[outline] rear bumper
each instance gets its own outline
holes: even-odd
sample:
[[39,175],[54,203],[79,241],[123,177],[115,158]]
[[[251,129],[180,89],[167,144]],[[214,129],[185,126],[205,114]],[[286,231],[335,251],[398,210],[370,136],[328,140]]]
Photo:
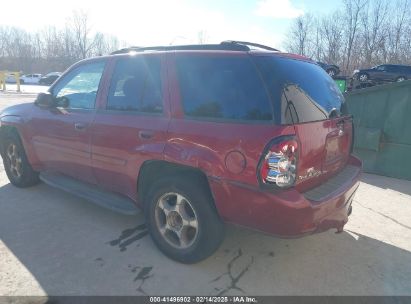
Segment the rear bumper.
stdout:
[[296,237],[328,230],[335,227],[340,232],[348,220],[352,201],[359,185],[361,172],[361,161],[351,155],[349,162],[349,172],[341,171],[336,177],[329,180],[326,184],[305,193],[300,193],[294,189],[286,190],[275,193],[266,192],[254,187],[222,180],[210,178],[210,184],[220,216],[226,221],[282,237]]

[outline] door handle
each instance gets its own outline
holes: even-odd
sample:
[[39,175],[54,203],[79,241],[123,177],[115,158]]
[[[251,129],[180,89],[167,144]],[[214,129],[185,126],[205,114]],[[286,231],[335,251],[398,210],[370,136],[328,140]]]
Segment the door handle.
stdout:
[[87,124],[83,123],[75,123],[74,126],[76,130],[84,130],[87,126]]
[[139,131],[139,138],[142,139],[149,139],[153,137],[154,136],[154,132],[153,131],[143,130],[141,131]]

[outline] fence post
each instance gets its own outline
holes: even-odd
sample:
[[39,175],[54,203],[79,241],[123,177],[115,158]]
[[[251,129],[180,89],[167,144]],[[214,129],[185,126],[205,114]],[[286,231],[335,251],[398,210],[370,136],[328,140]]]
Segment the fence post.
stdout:
[[0,87],[2,87],[2,91],[6,91],[6,85],[5,81],[6,75],[5,77],[6,73],[4,71],[0,71]]
[[17,88],[17,92],[21,92],[20,87],[20,72],[16,72],[15,74],[14,72],[14,76],[16,80]]

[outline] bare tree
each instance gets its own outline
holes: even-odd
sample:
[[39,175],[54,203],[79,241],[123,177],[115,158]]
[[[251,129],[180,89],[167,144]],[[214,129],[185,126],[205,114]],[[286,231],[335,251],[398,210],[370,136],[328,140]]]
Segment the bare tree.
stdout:
[[117,37],[105,35],[104,34],[99,32],[95,34],[94,39],[95,44],[92,53],[92,55],[99,56],[106,54],[108,54],[118,49],[119,49],[119,42]]
[[80,60],[88,57],[96,42],[95,39],[96,37],[91,38],[91,27],[88,13],[83,11],[74,11],[71,21],[72,30],[75,38],[76,48],[77,52],[77,56]]
[[385,61],[388,61],[398,63],[401,61],[401,49],[402,45],[406,39],[410,36],[409,27],[411,20],[409,12],[411,8],[410,1],[408,0],[399,0],[397,4],[391,11],[389,18],[391,21],[388,32],[387,43],[384,56]]
[[321,61],[323,59],[325,50],[324,49],[324,39],[321,27],[321,22],[320,18],[314,18],[313,22],[312,45],[311,43],[312,50],[311,52],[317,61]]
[[208,39],[208,36],[206,31],[204,30],[202,30],[198,32],[198,42],[199,44],[203,44],[207,43]]
[[332,15],[324,17],[321,24],[321,32],[324,42],[324,61],[329,62],[335,63],[340,62],[342,56],[343,36],[343,25],[338,21],[342,20],[342,15],[340,11],[336,11]]
[[311,43],[310,39],[312,32],[313,19],[311,15],[307,14],[296,18],[292,25],[288,36],[289,38],[287,47],[290,51],[301,55],[310,56],[309,52],[310,48],[310,43]]
[[344,8],[346,35],[346,44],[345,65],[345,69],[348,70],[350,69],[350,63],[352,52],[353,47],[355,40],[357,37],[358,28],[360,23],[360,16],[368,2],[368,0],[344,0]]
[[366,5],[361,17],[362,27],[361,25],[362,47],[365,61],[372,65],[382,60],[378,56],[383,53],[384,47],[384,43],[387,37],[387,32],[388,2],[385,0],[374,0],[371,7],[369,1]]

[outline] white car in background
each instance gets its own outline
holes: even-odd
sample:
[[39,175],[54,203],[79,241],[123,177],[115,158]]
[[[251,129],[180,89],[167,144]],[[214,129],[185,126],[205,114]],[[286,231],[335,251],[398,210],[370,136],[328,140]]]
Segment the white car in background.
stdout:
[[38,84],[42,76],[42,74],[27,74],[20,77],[20,83],[23,84]]
[[7,73],[6,76],[5,82],[8,83],[16,83],[16,78],[14,74],[12,73]]

